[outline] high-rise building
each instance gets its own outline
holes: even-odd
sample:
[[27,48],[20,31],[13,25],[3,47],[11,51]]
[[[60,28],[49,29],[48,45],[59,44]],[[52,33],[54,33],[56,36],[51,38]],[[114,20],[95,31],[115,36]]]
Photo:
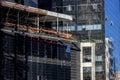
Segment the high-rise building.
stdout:
[[65,25],[65,24],[61,22],[61,25],[63,25],[63,28],[61,29],[65,30],[69,29],[75,36],[80,43],[81,52],[80,53],[80,80],[106,80],[105,63],[105,34],[104,17],[104,0],[52,0],[52,7],[51,7],[53,11],[55,11],[68,14],[74,16],[74,21],[72,22],[68,22],[68,24],[67,29]]
[[113,55],[113,49],[114,51],[113,45],[113,41],[111,39],[107,38],[105,38],[105,66],[106,70],[105,68],[106,76],[106,80],[114,80],[115,78],[115,59]]
[[[71,76],[72,78],[73,76],[74,80],[79,80],[79,67],[80,63],[79,59],[80,55],[80,43],[74,39],[71,39],[72,35],[71,33],[62,31],[54,30],[50,27],[46,27],[46,22],[50,22],[53,21],[57,23],[58,24],[59,21],[70,21],[73,19],[72,16],[67,15],[54,12],[46,10],[44,10],[33,7],[21,5],[21,2],[18,2],[20,0],[9,0],[10,2],[6,2],[7,0],[2,0],[0,3],[0,39],[1,37],[0,44],[0,74],[0,79],[3,80],[71,80]],[[58,30],[60,26],[57,25]],[[13,3],[13,2],[15,2],[17,3]]]
[[[1,37],[2,35],[4,40],[1,40],[2,44],[0,44],[1,46],[5,46],[9,47],[9,48],[4,48],[8,53],[10,50],[9,46],[14,45],[15,45],[12,49],[16,51],[18,55],[21,50],[22,52],[22,53],[26,53],[27,49],[28,49],[30,55],[30,63],[26,56],[28,56],[25,54],[25,62],[20,62],[19,58],[21,57],[17,55],[17,59],[19,63],[23,64],[23,65],[27,63],[29,67],[26,70],[26,66],[22,66],[24,70],[20,72],[24,72],[25,69],[25,73],[20,76],[24,78],[26,73],[26,77],[29,80],[38,78],[36,79],[40,80],[38,79],[45,80],[43,79],[54,80],[105,80],[110,80],[110,75],[114,75],[111,72],[111,64],[112,60],[109,56],[111,55],[105,50],[110,48],[109,47],[108,45],[106,48],[105,41],[105,30],[115,30],[113,29],[109,29],[105,27],[105,20],[109,20],[109,16],[106,16],[106,12],[105,14],[106,8],[107,3],[110,7],[109,2],[109,0],[98,0],[25,0],[24,4],[29,6],[32,6],[40,8],[57,12],[72,15],[74,19],[73,21],[60,21],[56,16],[56,20],[49,22],[47,22],[48,16],[44,17],[43,21],[38,25],[44,26],[50,29],[53,29],[57,31],[65,32],[69,32],[73,34],[72,40],[78,40],[77,44],[71,43],[69,43],[65,41],[60,41],[53,45],[54,44],[49,45],[49,40],[43,40],[43,42],[38,42],[42,40],[40,38],[26,37],[16,34],[18,35],[12,36],[12,38],[11,39],[9,35],[3,36],[1,33]],[[63,49],[63,44],[67,45],[66,50],[69,46],[74,46],[76,48],[69,54],[64,54],[65,49]],[[16,69],[13,69],[13,75],[15,74],[14,73],[21,74],[18,70],[17,68],[22,65],[15,65],[18,63],[15,61],[13,64],[15,68]],[[114,26],[114,22],[112,19],[110,22],[110,26]],[[26,14],[26,19],[30,16],[38,16],[36,15],[31,15]],[[39,55],[40,51],[37,50],[42,49],[41,52],[45,54],[43,55]],[[46,52],[52,52],[49,54],[57,53],[57,55],[55,54],[51,56]],[[10,62],[5,59],[6,63],[10,63],[9,66],[12,66],[11,62]],[[80,53],[79,48],[77,49],[76,50],[77,46],[80,46],[81,51]],[[16,3],[23,4],[17,0],[12,0],[18,2]],[[61,61],[61,57],[59,61],[59,56],[63,56]],[[8,40],[10,41],[7,44],[5,40]],[[22,50],[21,49],[18,45],[22,45]],[[57,45],[62,44],[62,47],[61,47]],[[54,43],[54,41],[50,41],[50,43]],[[60,14],[56,13],[57,17],[58,16]],[[10,70],[9,67],[8,69],[4,69],[6,70]],[[36,52],[36,55],[32,54]],[[40,61],[40,64],[36,63]],[[41,70],[38,73],[37,70]],[[13,44],[12,43],[12,42],[17,42]],[[40,56],[39,58],[35,56]],[[6,44],[7,45],[4,45],[5,42]],[[50,50],[54,50],[53,52]],[[8,72],[12,72],[12,68],[11,71]],[[17,76],[13,78],[15,79]],[[20,21],[19,19],[17,22]],[[24,22],[27,24],[29,23]],[[15,59],[16,60],[16,57],[14,57]],[[27,25],[28,26],[32,24]],[[16,54],[13,55],[16,56]],[[25,41],[27,40],[28,42]],[[69,55],[69,60],[68,58]]]

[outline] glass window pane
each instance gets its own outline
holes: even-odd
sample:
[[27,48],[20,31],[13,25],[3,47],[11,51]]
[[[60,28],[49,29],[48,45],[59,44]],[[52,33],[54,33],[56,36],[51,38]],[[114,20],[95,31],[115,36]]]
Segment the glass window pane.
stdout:
[[97,61],[102,61],[102,56],[96,56],[95,59]]
[[88,73],[91,72],[91,67],[83,67],[83,71],[84,73]]
[[96,72],[102,72],[103,71],[103,67],[101,66],[96,66]]
[[83,47],[83,62],[91,62],[91,47]]
[[78,25],[78,31],[80,31],[84,29],[87,30],[101,30],[102,28],[101,24],[95,24],[93,25]]

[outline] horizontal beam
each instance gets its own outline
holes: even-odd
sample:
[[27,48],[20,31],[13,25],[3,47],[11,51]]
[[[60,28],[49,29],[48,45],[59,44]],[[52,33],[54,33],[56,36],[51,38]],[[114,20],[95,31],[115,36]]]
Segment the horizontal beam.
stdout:
[[0,4],[1,6],[10,8],[19,10],[24,11],[31,13],[40,15],[47,16],[47,19],[52,21],[53,19],[55,21],[58,17],[60,21],[61,19],[61,21],[64,20],[62,21],[66,20],[64,21],[68,20],[72,21],[73,20],[73,16],[68,15],[55,12],[42,9],[29,6],[25,6],[20,4],[13,3],[11,2],[4,1],[0,2]]

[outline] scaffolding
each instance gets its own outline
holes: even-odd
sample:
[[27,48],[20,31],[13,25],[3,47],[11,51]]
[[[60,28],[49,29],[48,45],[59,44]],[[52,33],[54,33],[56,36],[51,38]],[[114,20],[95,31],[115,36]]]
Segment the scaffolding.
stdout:
[[[1,45],[3,50],[2,53],[4,57],[0,59],[2,59],[3,64],[0,64],[5,67],[0,69],[3,76],[3,77],[0,78],[3,80],[5,79],[18,80],[69,80],[71,79],[71,75],[74,75],[74,73],[71,73],[71,66],[76,66],[72,64],[77,64],[76,58],[79,59],[79,50],[80,52],[79,46],[79,42],[72,37],[74,36],[70,33],[62,31],[59,31],[59,21],[64,21],[73,20],[73,17],[68,15],[63,14],[45,10],[32,7],[4,1],[0,3],[0,8],[1,12],[0,16],[2,16],[0,22],[1,26],[0,30],[4,35],[1,36],[3,45],[0,44]],[[47,28],[42,24],[48,22],[55,22],[57,23],[56,28],[56,30],[51,28]],[[73,70],[74,71],[75,67]]]

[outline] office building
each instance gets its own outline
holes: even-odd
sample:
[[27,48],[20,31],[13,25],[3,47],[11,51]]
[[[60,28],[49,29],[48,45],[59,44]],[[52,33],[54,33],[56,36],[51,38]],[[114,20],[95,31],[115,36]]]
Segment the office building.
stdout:
[[113,44],[113,43],[111,39],[107,38],[105,38],[105,63],[106,71],[105,69],[106,73],[106,80],[114,80],[115,78],[115,59],[113,55],[113,49],[114,51]]
[[[104,1],[102,0],[52,0],[53,2],[52,6],[52,10],[55,11],[68,14],[71,15],[73,15],[75,19],[74,20],[73,22],[69,22],[68,27],[72,34],[73,33],[77,39],[80,43],[81,52],[80,53],[80,80],[104,80],[106,79],[105,64],[105,33],[104,16]],[[66,29],[66,28],[65,24],[61,22],[61,25],[63,25],[63,28],[61,29]]]
[[[115,70],[110,68],[113,64],[111,65],[112,59],[111,61],[111,57],[108,56],[112,53],[111,52],[109,53],[105,50],[110,48],[108,47],[110,46],[106,46],[105,38],[107,34],[109,34],[107,30],[114,30],[114,29],[106,27],[107,26],[105,21],[109,21],[109,24],[110,26],[114,26],[115,23],[112,19],[111,22],[108,13],[106,17],[106,4],[108,7],[110,1],[108,0],[27,0],[23,3],[19,2],[16,3],[24,4],[30,6],[38,7],[39,8],[61,13],[70,15],[73,17],[73,21],[66,20],[60,21],[58,20],[61,20],[57,18],[58,14],[59,13],[56,13],[56,20],[52,20],[51,22],[46,21],[51,18],[45,16],[43,20],[39,25],[47,27],[47,28],[62,32],[66,32],[69,33],[69,32],[73,35],[72,38],[74,40],[79,42],[75,45],[77,45],[80,47],[81,51],[80,53],[79,49],[72,53],[71,54],[70,60],[69,71],[68,67],[63,70],[67,73],[63,73],[65,74],[67,74],[70,72],[69,77],[67,76],[68,75],[63,75],[68,77],[67,79],[66,77],[60,78],[59,70],[54,73],[53,71],[53,75],[54,74],[58,73],[55,79],[59,79],[57,78],[64,80],[64,79],[71,80],[108,80],[110,79],[110,75],[113,75],[113,72],[110,70]],[[47,74],[47,73],[41,76],[41,79],[43,79],[47,77],[46,75],[52,76],[52,78],[46,78],[54,80],[54,78],[52,75],[52,71],[48,71],[54,69],[51,66],[49,70],[46,69],[50,74]],[[68,44],[75,47],[76,48],[74,44],[69,43],[60,41],[60,42],[58,43],[63,45],[63,43]],[[33,75],[36,75],[38,73],[36,71],[32,71],[36,73]],[[59,67],[60,71],[62,69],[64,69]],[[39,80],[39,76],[38,74],[37,78]],[[61,64],[65,62],[64,61],[62,62],[61,60]],[[65,71],[65,70],[68,70],[68,71],[68,73]],[[47,57],[49,56],[45,56],[43,57]],[[45,64],[45,66],[47,65],[49,64]],[[109,67],[108,69],[105,67]],[[28,73],[25,74],[27,74],[32,75]],[[115,40],[117,38],[116,36]],[[44,72],[44,71],[45,70],[41,71]],[[47,49],[49,48],[44,48]]]
[[[0,5],[0,38],[1,36],[0,45],[0,50],[1,54],[0,59],[1,59],[0,68],[0,76],[1,80],[52,80],[71,80],[72,76],[75,80],[79,80],[79,65],[80,65],[78,60],[79,60],[80,49],[79,47],[80,43],[74,39],[72,39],[72,34],[68,32],[67,33],[63,31],[53,30],[53,29],[49,27],[49,28],[44,25],[43,26],[44,21],[49,22],[53,21],[57,23],[60,21],[69,21],[73,20],[72,16],[67,15],[37,8],[28,6],[20,5],[22,4],[18,2],[16,3],[12,3],[15,1],[9,2],[1,0]],[[56,28],[59,29],[59,27],[57,24]],[[46,16],[48,18],[45,20]]]

